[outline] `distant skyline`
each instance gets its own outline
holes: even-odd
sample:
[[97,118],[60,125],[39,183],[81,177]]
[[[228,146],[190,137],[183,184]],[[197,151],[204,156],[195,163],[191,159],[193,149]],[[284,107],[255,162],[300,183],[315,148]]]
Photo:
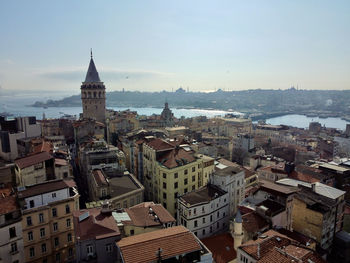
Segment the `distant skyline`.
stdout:
[[84,80],[90,57],[90,47],[93,51],[94,60],[101,79],[106,84],[106,90],[172,91],[180,87],[194,91],[261,89],[287,89],[293,86],[303,89],[350,89],[350,0],[338,1],[312,0],[279,1],[275,0],[227,1],[71,1],[22,1],[2,1],[0,11],[0,88],[8,90],[33,90],[64,91],[73,95],[80,93],[80,84]]

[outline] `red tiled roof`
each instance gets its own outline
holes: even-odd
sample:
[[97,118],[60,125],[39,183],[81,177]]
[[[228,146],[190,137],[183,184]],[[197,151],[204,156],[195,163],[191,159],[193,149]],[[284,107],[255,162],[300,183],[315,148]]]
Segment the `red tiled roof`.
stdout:
[[251,212],[251,213],[244,214],[242,217],[243,221],[243,227],[247,232],[254,233],[260,232],[266,228],[270,227],[269,226],[269,223],[261,216],[255,212]]
[[137,263],[155,262],[158,258],[156,254],[160,247],[162,250],[161,255],[163,260],[169,258],[200,250],[201,246],[194,236],[189,230],[182,226],[177,226],[155,231],[124,238],[116,244],[119,246],[124,263],[132,263],[139,262]]
[[48,152],[42,152],[22,158],[15,160],[15,164],[21,169],[37,164],[53,158]]
[[[73,212],[73,216],[75,232],[77,239],[81,241],[95,239],[101,239],[120,235],[120,231],[114,218],[111,213],[101,213],[101,208],[92,208],[90,209],[82,210]],[[89,217],[79,222],[79,216],[89,211]]]
[[295,171],[293,171],[289,176],[289,178],[310,183],[320,182],[320,179],[319,179],[307,174]]
[[214,259],[216,263],[225,263],[229,262],[233,260],[237,257],[236,251],[234,249],[234,241],[232,237],[229,233],[223,233],[225,234],[221,234],[214,236],[209,237],[201,240],[208,249],[212,252],[213,256]]
[[18,192],[18,197],[20,198],[24,198],[50,192],[59,190],[61,189],[75,187],[76,185],[74,181],[75,180],[69,179],[71,180],[60,180],[50,181],[35,185],[26,187],[26,189]]
[[168,151],[161,156],[158,157],[157,161],[159,162],[166,167],[170,169],[173,168],[190,163],[196,160],[192,152],[186,152],[184,149],[180,148],[178,149],[174,149],[170,151]]
[[155,138],[148,142],[146,142],[147,145],[155,150],[160,151],[169,150],[174,149],[174,146],[167,142],[163,140],[158,138]]
[[34,153],[47,152],[49,153],[53,151],[53,146],[50,142],[44,141],[42,141],[42,143],[36,146],[35,146],[33,151]]
[[0,189],[0,215],[6,214],[14,211],[19,209],[19,207],[16,200],[16,196],[13,193],[11,185],[9,184],[4,188]]
[[94,178],[98,186],[107,185],[108,185],[108,184],[105,177],[104,176],[101,170],[94,170],[93,173]]
[[[125,210],[128,214],[131,220],[130,224],[141,227],[157,226],[161,226],[164,223],[174,222],[176,221],[164,207],[160,204],[155,204],[152,202],[148,202],[146,203],[141,204],[128,208],[130,209],[125,209]],[[156,214],[157,218],[155,216]]]

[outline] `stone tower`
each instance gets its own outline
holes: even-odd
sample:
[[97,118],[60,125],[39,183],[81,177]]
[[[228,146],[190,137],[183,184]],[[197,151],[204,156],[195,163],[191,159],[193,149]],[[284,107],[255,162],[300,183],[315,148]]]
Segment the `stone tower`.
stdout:
[[234,248],[237,252],[237,248],[240,246],[241,246],[243,239],[242,223],[243,222],[241,214],[239,209],[238,208],[236,215],[235,220],[234,218],[234,223],[233,232],[230,233],[233,235],[234,243]]
[[100,80],[99,75],[96,69],[91,52],[91,57],[90,62],[86,76],[85,80],[81,86],[81,95],[83,111],[83,118],[95,119],[95,120],[100,122],[105,123],[106,109],[106,105],[105,88],[104,83]]

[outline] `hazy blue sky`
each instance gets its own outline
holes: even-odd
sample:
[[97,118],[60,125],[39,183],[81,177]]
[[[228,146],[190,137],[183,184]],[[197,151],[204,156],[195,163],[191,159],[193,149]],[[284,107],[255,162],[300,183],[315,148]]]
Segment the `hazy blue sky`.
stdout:
[[66,90],[74,94],[78,93],[89,63],[90,48],[93,48],[95,63],[108,90],[172,90],[181,86],[193,90],[214,90],[219,88],[233,90],[263,88],[284,89],[294,85],[306,89],[350,89],[350,1],[291,0],[203,1],[153,1],[149,0],[137,1],[7,1],[0,2],[0,86],[5,89],[21,89]]

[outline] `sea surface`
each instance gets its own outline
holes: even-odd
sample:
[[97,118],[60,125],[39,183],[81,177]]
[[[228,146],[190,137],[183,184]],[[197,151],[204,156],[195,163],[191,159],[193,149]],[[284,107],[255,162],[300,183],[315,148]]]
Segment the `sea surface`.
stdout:
[[[44,101],[51,98],[44,95],[43,96],[35,95],[27,95],[23,96],[0,96],[0,113],[5,112],[11,113],[13,117],[20,116],[35,116],[39,119],[42,119],[44,112],[46,118],[57,118],[66,114],[79,116],[82,111],[82,107],[57,107],[41,108],[28,106],[37,101]],[[282,124],[302,128],[308,128],[310,122],[315,121],[319,122],[323,126],[332,128],[336,128],[341,130],[345,130],[346,124],[350,124],[350,123],[340,118],[327,118],[309,117],[302,115],[292,114],[294,115],[288,115],[267,119],[266,123],[277,125]],[[238,112],[233,112],[218,110],[192,109],[181,109],[171,108],[172,111],[175,117],[179,118],[183,116],[189,118],[189,117],[204,116],[210,117],[219,116],[223,116],[228,113],[241,114]],[[160,114],[163,108],[154,108],[148,107],[144,108],[126,107],[107,107],[119,111],[129,109],[133,111],[137,111],[139,115],[145,115],[149,116],[153,114]],[[52,99],[58,99],[57,97]]]

